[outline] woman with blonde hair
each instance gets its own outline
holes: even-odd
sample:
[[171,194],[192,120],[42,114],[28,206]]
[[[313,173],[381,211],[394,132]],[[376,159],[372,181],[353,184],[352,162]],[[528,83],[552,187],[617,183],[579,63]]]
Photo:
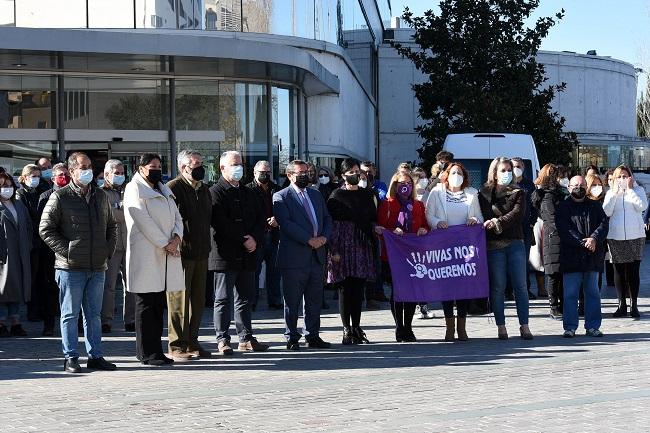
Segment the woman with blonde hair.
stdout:
[[[426,207],[426,216],[429,226],[433,229],[444,229],[456,225],[473,225],[484,222],[478,198],[478,191],[470,186],[470,179],[469,174],[462,164],[453,162],[446,167],[444,178],[430,194]],[[457,308],[457,316],[456,325],[454,321],[454,301],[446,301],[442,302],[446,325],[445,341],[454,341],[457,324],[458,340],[465,342],[468,338],[466,331],[466,320],[469,303],[468,299],[454,300]]]
[[[382,201],[378,210],[378,227],[382,230],[388,230],[401,237],[405,233],[413,233],[420,237],[428,233],[428,227],[426,222],[424,204],[416,198],[414,178],[406,173],[397,172],[392,177],[390,183],[386,200]],[[415,342],[416,338],[412,330],[412,321],[416,307],[416,302],[394,302],[394,290],[391,290],[390,306],[393,317],[396,325],[395,336],[397,342]],[[384,281],[392,282],[390,269],[384,245],[381,256]]]
[[514,183],[513,168],[510,159],[503,157],[498,157],[491,162],[488,172],[488,177],[478,196],[482,214],[485,220],[484,225],[487,235],[488,262],[490,285],[490,300],[498,330],[498,338],[502,340],[509,339],[505,324],[505,290],[508,277],[515,295],[517,314],[519,321],[521,338],[527,340],[534,339],[528,325],[529,319],[529,303],[526,279],[527,259],[523,238],[522,220],[525,208],[525,192]]
[[621,165],[614,170],[611,188],[605,195],[603,206],[604,213],[610,218],[607,241],[611,256],[611,260],[614,267],[614,282],[618,293],[619,303],[617,310],[613,313],[613,317],[627,317],[627,294],[631,297],[630,315],[635,318],[640,318],[637,302],[640,282],[639,271],[645,245],[645,228],[642,214],[648,206],[645,190],[635,182],[631,171],[628,167]]

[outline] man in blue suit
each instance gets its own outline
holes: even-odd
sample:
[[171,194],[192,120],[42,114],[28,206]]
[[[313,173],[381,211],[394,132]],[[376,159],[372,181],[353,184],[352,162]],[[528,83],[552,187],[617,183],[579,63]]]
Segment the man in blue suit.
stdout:
[[304,336],[310,348],[328,348],[332,345],[319,337],[320,318],[327,251],[325,246],[332,231],[332,222],[322,195],[316,189],[308,188],[309,182],[308,167],[305,161],[295,160],[288,164],[286,172],[291,185],[273,195],[273,212],[280,228],[280,240],[277,258],[277,266],[281,273],[283,281],[284,313],[286,329],[287,350],[300,350],[299,342],[301,335],[296,328],[300,311],[300,302],[304,297]]

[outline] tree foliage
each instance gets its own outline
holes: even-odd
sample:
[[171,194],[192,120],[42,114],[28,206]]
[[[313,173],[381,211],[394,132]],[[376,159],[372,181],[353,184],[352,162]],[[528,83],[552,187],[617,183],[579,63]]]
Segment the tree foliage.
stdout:
[[640,137],[650,137],[650,80],[647,85],[644,93],[640,95],[640,97],[637,103],[637,135]]
[[539,4],[539,0],[441,0],[439,15],[430,10],[418,18],[406,7],[402,19],[415,30],[412,45],[393,44],[399,53],[413,62],[416,68],[429,79],[412,87],[420,104],[419,115],[426,123],[416,129],[425,142],[418,153],[427,166],[431,164],[448,134],[468,132],[502,132],[531,134],[536,142],[540,161],[569,164],[571,160],[571,152],[577,141],[575,134],[563,131],[565,119],[551,109],[551,103],[557,93],[564,91],[565,83],[547,86],[544,66],[538,63],[535,57],[542,41],[556,21],[562,19],[564,10],[551,17],[538,18],[533,28],[527,28],[525,22]]

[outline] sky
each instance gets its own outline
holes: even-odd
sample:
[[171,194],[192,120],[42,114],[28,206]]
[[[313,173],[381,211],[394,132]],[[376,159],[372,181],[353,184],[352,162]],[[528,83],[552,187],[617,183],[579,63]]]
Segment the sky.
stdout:
[[[596,50],[598,55],[607,56],[628,62],[646,71],[639,76],[639,91],[645,88],[647,80],[647,72],[650,72],[650,16],[650,0],[541,0],[540,5],[535,12],[531,26],[536,18],[543,16],[552,16],[564,7],[565,17],[552,28],[541,46],[541,50],[560,51],[573,51],[579,53],[585,53],[590,50]],[[424,11],[432,8],[437,11],[438,0],[391,0],[393,16],[399,16],[406,5],[417,15],[422,15]]]

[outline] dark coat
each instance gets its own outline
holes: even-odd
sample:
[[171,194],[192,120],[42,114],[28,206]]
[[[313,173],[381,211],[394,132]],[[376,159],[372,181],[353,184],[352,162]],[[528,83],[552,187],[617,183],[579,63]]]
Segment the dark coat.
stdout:
[[244,236],[249,235],[253,237],[260,248],[262,244],[266,222],[255,192],[242,184],[238,187],[234,187],[221,176],[218,182],[209,189],[212,200],[212,218],[211,225],[215,232],[214,237],[217,248],[215,255],[216,271],[237,270],[247,270],[254,271],[257,267],[257,251],[248,254],[243,244],[245,240]]
[[207,260],[211,249],[210,230],[212,207],[212,201],[208,185],[202,184],[197,190],[193,187],[180,175],[166,184],[173,193],[175,201],[182,218],[184,227],[181,248],[181,256],[186,259],[193,260]]
[[118,228],[112,214],[108,198],[102,190],[95,186],[91,185],[89,202],[80,195],[76,187],[72,183],[52,193],[44,209],[39,228],[39,233],[44,242],[55,252],[55,269],[96,272],[107,270],[107,260],[113,255],[116,245]]
[[10,210],[0,203],[0,302],[14,302],[31,301],[31,265],[30,252],[32,248],[33,234],[32,224],[27,208],[19,201],[13,201],[17,216],[16,220]]
[[487,241],[506,240],[523,240],[522,221],[526,211],[525,192],[514,184],[500,191],[496,191],[496,187],[490,186],[483,186],[478,196],[482,215],[486,221],[497,217],[503,231],[497,235],[494,230],[487,230]]
[[[269,180],[268,186],[268,190],[265,190],[253,180],[253,181],[246,185],[249,188],[255,193],[258,199],[260,208],[265,215],[266,213],[265,204],[265,199],[264,194],[269,194],[268,198],[270,202],[271,208],[271,214],[275,216],[273,209],[273,200],[274,194],[282,190],[280,186],[273,182]],[[280,236],[278,227],[272,227],[267,224],[265,226],[265,230],[271,232],[274,241],[278,241]],[[264,217],[266,221],[266,215]]]
[[558,204],[565,199],[560,189],[554,188],[552,189],[537,189],[532,196],[532,204],[539,210],[539,215],[543,222],[543,254],[544,272],[548,275],[560,272],[560,239],[557,231],[555,214]]
[[[561,242],[560,257],[560,272],[602,272],[604,267],[605,241],[608,231],[608,219],[605,214],[602,207],[598,202],[587,199],[581,203],[569,198],[558,204],[555,215],[556,225]],[[584,245],[583,238],[594,238],[597,242],[596,252],[591,253]]]
[[533,193],[536,189],[534,183],[530,180],[524,177],[519,183],[519,185],[525,192],[526,210],[522,222],[522,228],[525,240],[529,242],[533,239],[533,227],[538,217],[538,211],[532,204],[532,200],[531,198]]
[[38,233],[38,228],[40,220],[40,213],[38,210],[39,199],[42,193],[48,190],[47,186],[47,182],[42,182],[34,188],[28,188],[24,187],[16,191],[16,200],[21,201],[27,209],[32,223],[32,227],[34,227],[33,234],[33,242],[34,248],[40,248],[40,245]]

